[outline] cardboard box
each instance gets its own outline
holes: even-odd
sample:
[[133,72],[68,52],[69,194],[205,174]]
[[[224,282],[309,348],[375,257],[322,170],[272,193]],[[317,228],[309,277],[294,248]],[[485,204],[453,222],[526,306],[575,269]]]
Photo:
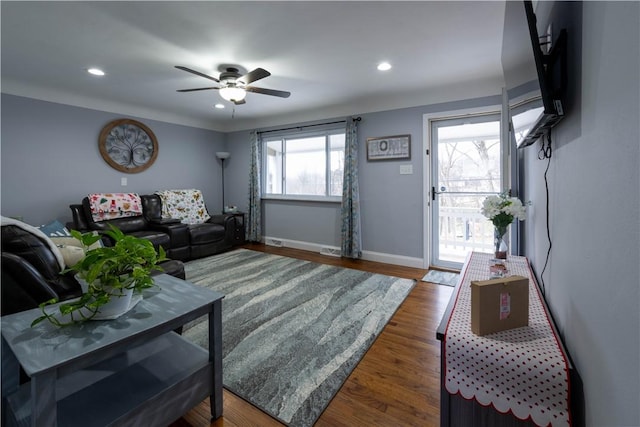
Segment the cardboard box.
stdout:
[[528,279],[519,275],[482,281],[471,281],[471,331],[477,335],[484,335],[505,330],[521,327],[528,325],[529,298],[529,286]]

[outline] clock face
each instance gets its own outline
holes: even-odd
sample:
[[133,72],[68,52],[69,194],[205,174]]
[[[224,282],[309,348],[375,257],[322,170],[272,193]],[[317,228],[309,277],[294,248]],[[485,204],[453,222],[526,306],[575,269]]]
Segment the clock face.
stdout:
[[144,171],[154,163],[158,153],[158,146],[156,137],[151,130],[145,125],[132,119],[120,119],[111,122],[102,129],[99,138],[99,148],[102,156],[108,164],[117,170],[127,173],[136,173]]

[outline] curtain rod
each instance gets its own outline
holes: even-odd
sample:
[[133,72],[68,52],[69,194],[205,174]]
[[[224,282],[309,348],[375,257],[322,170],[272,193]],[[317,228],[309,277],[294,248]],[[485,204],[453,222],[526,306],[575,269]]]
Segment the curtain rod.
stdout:
[[[321,126],[340,123],[346,123],[346,120],[342,120],[338,121],[324,123],[321,123],[309,125],[305,125],[286,128],[276,129],[264,131],[258,131],[257,134],[261,134],[265,133],[282,131],[298,129],[317,126]],[[353,118],[353,121],[357,121],[358,122],[362,120],[360,116]]]

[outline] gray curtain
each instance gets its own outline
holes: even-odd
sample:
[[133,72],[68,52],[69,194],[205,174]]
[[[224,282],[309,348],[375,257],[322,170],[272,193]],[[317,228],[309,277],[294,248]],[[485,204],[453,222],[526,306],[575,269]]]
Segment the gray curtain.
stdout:
[[250,132],[250,168],[249,191],[249,206],[247,216],[246,239],[252,242],[259,242],[262,236],[261,225],[261,139],[257,132]]
[[341,238],[342,242],[341,249],[341,255],[345,257],[358,258],[362,257],[362,251],[360,221],[360,209],[358,175],[358,142],[357,121],[352,118],[347,118],[346,124],[345,147],[345,161],[343,181],[343,189],[341,211]]

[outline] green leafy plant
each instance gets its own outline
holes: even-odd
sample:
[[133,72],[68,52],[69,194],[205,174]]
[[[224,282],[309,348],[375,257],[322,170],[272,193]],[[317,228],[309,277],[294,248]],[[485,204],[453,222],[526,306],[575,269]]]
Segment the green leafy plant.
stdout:
[[[59,314],[45,311],[46,306],[57,303],[57,299],[46,301],[39,306],[43,314],[32,322],[31,327],[46,319],[56,326],[64,326],[81,322],[91,319],[99,312],[101,307],[108,303],[112,298],[121,296],[128,289],[133,289],[136,293],[155,285],[150,273],[154,270],[162,270],[158,263],[167,259],[164,249],[160,247],[157,253],[151,241],[126,234],[112,225],[111,229],[104,232],[114,242],[113,246],[100,247],[87,251],[84,257],[76,264],[62,272],[75,271],[76,276],[88,283],[86,291],[79,299],[64,303],[59,306]],[[92,233],[81,233],[72,229],[71,234],[81,242],[86,249],[99,240],[102,236]],[[70,320],[61,320],[65,318]]]

